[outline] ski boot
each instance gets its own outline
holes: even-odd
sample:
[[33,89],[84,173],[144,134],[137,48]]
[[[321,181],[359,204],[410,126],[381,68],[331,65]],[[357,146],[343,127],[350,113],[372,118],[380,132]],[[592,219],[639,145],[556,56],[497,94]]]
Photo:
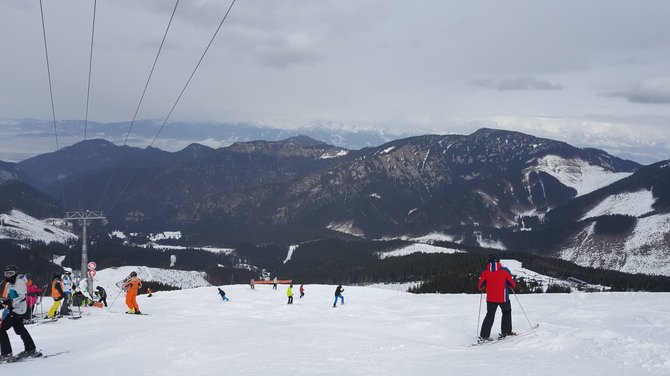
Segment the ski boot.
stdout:
[[518,334],[515,332],[510,332],[508,333],[500,333],[499,335],[499,339],[502,339],[509,336],[515,336]]
[[482,343],[489,342],[493,341],[493,338],[489,337],[479,337],[478,339],[478,343]]
[[0,364],[3,363],[10,363],[16,361],[16,358],[10,353],[8,354],[0,354]]
[[34,358],[42,356],[42,353],[36,350],[37,349],[33,349],[31,350],[26,350],[17,354],[15,358],[18,359],[16,360],[21,359],[31,357],[29,358]]

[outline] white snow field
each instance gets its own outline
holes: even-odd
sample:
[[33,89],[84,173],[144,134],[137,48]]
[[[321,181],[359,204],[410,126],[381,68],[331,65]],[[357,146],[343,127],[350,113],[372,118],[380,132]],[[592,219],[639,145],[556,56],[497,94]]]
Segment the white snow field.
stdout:
[[[344,286],[345,305],[332,308],[334,286],[306,285],[306,297],[286,306],[286,285],[273,292],[270,286],[257,285],[254,292],[244,285],[222,286],[231,300],[222,303],[215,287],[156,293],[151,299],[142,294],[138,299],[142,311],[151,315],[141,316],[124,314],[123,295],[110,310],[86,307],[83,319],[31,325],[29,329],[38,347],[46,354],[66,350],[70,352],[50,358],[0,365],[2,375],[44,375],[67,370],[98,375],[161,375],[261,375],[265,376],[342,375],[557,375],[670,375],[670,319],[667,293],[591,293],[520,295],[519,299],[531,321],[540,324],[535,335],[529,333],[490,345],[468,347],[475,339],[480,298],[479,294],[418,295],[374,288]],[[530,326],[513,298],[513,329],[523,332]],[[9,333],[15,352],[22,351],[21,340],[13,333]],[[492,333],[499,331],[501,317],[499,312]]]

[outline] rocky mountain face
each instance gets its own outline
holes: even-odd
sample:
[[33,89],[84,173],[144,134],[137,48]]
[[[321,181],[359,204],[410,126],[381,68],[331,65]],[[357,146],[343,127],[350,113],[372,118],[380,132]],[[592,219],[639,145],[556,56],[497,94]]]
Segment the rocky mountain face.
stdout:
[[104,210],[115,227],[165,230],[171,228],[187,229],[209,239],[299,240],[327,235],[334,231],[369,237],[421,234],[433,231],[452,232],[456,229],[505,229],[517,226],[522,215],[542,214],[588,191],[584,184],[594,175],[609,177],[633,173],[640,165],[591,149],[578,149],[567,144],[515,132],[482,129],[470,135],[422,136],[393,141],[377,147],[348,150],[302,136],[274,142],[264,141],[237,143],[225,148],[215,149],[195,144],[175,153],[115,146],[100,140],[87,141],[48,155],[39,156],[20,163],[16,166],[28,180],[57,197],[57,181],[63,182],[66,204]]
[[[470,135],[428,135],[396,140],[377,147],[349,150],[301,136],[278,141],[240,142],[218,150],[194,143],[177,152],[116,146],[103,140],[90,140],[15,164],[0,163],[0,200],[3,210],[27,207],[32,215],[58,216],[60,201],[68,209],[84,208],[105,211],[110,221],[108,228],[129,231],[182,230],[186,242],[209,244],[238,241],[292,243],[339,234],[375,238],[438,233],[461,243],[548,254],[584,265],[627,271],[670,275],[668,247],[670,243],[670,163],[666,161],[644,167],[595,149],[578,149],[567,144],[516,132],[482,129]],[[55,200],[28,186],[26,181],[49,193]]]

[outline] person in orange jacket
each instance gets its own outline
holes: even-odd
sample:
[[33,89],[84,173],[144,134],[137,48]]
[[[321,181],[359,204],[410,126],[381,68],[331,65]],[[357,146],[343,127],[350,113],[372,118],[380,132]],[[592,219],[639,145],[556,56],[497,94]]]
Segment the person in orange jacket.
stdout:
[[64,295],[61,277],[61,273],[55,273],[52,281],[51,288],[51,295],[54,301],[54,302],[48,313],[48,318],[54,318],[61,304]]
[[125,290],[127,294],[126,297],[126,304],[129,309],[129,311],[125,313],[134,314],[141,314],[136,298],[139,291],[142,286],[141,280],[137,277],[137,273],[134,271],[130,273],[130,277],[123,286],[123,290]]

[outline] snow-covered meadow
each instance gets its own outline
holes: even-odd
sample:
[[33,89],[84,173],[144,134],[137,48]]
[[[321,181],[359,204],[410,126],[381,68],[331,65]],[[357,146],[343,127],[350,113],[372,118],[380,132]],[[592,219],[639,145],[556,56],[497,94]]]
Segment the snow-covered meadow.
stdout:
[[[286,306],[286,285],[273,292],[270,286],[257,286],[254,292],[244,285],[222,286],[231,300],[225,303],[218,297],[216,287],[157,293],[151,298],[139,296],[140,307],[148,316],[125,315],[122,296],[110,311],[86,307],[83,319],[29,326],[38,346],[46,354],[68,349],[69,353],[50,358],[0,366],[3,374],[41,375],[60,369],[74,369],[97,375],[274,375],[484,375],[492,373],[496,375],[670,375],[670,317],[667,313],[670,293],[588,293],[522,295],[518,297],[531,322],[541,324],[535,334],[527,334],[488,346],[468,347],[475,339],[480,296],[475,294],[419,295],[367,287],[345,287],[346,305],[332,308],[334,286],[306,285],[306,297]],[[513,322],[515,331],[524,331],[530,326],[513,298]],[[10,336],[16,352],[21,351],[20,339],[11,332]],[[494,326],[494,334],[501,324],[499,315]]]

